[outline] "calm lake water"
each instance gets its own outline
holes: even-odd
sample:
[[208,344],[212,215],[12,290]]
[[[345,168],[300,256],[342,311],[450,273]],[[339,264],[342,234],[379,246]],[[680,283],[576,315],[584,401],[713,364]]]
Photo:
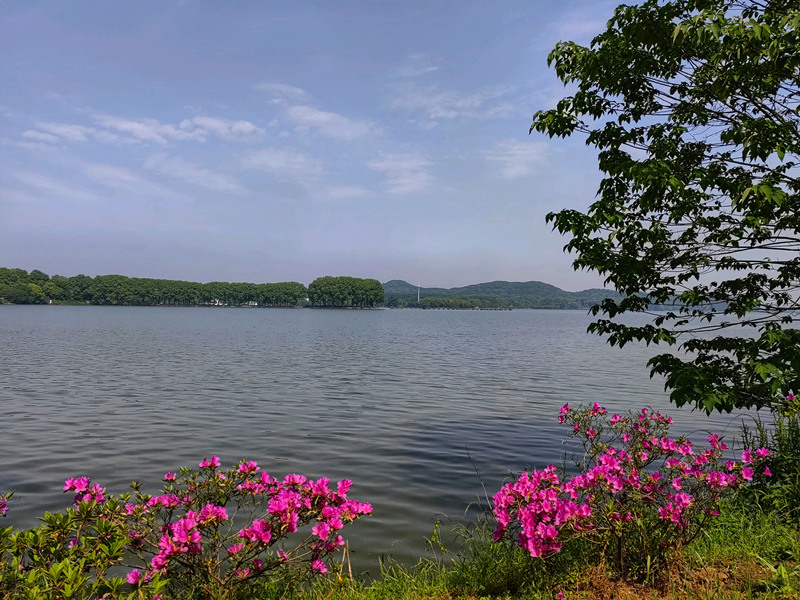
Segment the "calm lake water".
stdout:
[[739,422],[727,415],[709,420],[702,414],[669,406],[660,381],[650,379],[645,364],[653,350],[640,347],[611,348],[585,331],[590,319],[583,311],[457,311],[90,307],[0,306],[0,385],[2,457],[0,491],[15,491],[7,524],[32,527],[45,510],[59,510],[69,505],[72,497],[61,493],[64,478],[86,474],[115,493],[127,492],[130,481],[139,480],[153,493],[165,472],[217,453],[227,467],[242,458],[252,459],[276,477],[291,473],[354,480],[351,497],[374,504],[374,515],[346,528],[355,567],[375,573],[379,555],[410,563],[423,554],[436,519],[457,523],[474,520],[484,499],[483,484],[491,497],[509,473],[562,461],[564,428],[555,422],[560,405],[599,402],[617,412],[649,405],[675,416],[675,431],[701,439],[705,429],[737,434]]

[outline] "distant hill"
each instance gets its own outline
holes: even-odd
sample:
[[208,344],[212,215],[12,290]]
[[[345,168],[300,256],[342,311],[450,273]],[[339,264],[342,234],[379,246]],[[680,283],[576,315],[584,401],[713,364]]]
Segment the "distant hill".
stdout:
[[[606,298],[621,298],[616,291],[595,288],[576,292],[569,292],[552,285],[540,281],[518,282],[494,281],[453,288],[419,288],[420,306],[434,308],[444,307],[451,308],[540,308],[563,309],[587,309]],[[382,284],[387,306],[417,306],[417,287],[403,280],[392,280]]]

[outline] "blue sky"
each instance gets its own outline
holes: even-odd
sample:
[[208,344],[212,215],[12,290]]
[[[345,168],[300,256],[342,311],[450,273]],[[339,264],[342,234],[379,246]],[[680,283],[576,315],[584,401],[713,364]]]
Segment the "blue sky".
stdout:
[[526,1],[251,1],[219,2],[192,0],[89,1],[0,0],[0,265],[68,275],[117,273],[133,276],[206,281],[310,281],[321,275],[348,275],[448,287],[493,280],[542,280],[573,291],[602,283],[597,275],[573,272],[562,247],[566,241],[543,221],[547,212],[567,207],[587,208],[600,181],[594,152],[579,138],[558,142],[528,131],[533,111],[552,106],[566,91],[546,64],[546,56],[559,39],[586,43],[601,30],[617,3],[594,0]]

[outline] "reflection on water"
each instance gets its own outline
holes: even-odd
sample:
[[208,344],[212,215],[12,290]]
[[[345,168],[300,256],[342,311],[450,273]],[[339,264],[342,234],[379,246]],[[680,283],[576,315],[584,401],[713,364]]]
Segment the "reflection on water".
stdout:
[[413,563],[423,551],[435,518],[444,516],[457,521],[475,517],[466,507],[494,493],[509,473],[562,460],[564,431],[555,421],[559,405],[598,401],[617,412],[649,405],[674,415],[676,433],[696,433],[711,426],[735,434],[739,425],[730,417],[715,417],[713,426],[703,415],[669,407],[660,381],[650,380],[644,363],[654,351],[633,345],[614,350],[584,331],[590,319],[581,311],[434,311],[403,310],[339,311],[266,309],[0,306],[0,398],[3,402],[1,491],[16,491],[8,524],[31,527],[45,510],[59,510],[71,501],[59,492],[65,477],[86,474],[120,494],[131,480],[140,480],[154,492],[162,474],[215,453],[228,465],[241,458],[252,458],[275,476],[297,471],[311,477],[352,478],[352,497],[373,503],[374,515],[350,527],[355,567],[374,570],[378,554]]

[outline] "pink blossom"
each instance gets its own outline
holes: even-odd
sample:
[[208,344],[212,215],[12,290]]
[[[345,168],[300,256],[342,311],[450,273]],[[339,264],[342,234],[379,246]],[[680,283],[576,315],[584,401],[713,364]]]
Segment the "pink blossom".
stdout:
[[130,572],[129,572],[126,578],[127,583],[134,585],[138,585],[140,581],[140,573],[138,569],[134,569]]
[[765,467],[763,472],[764,476],[770,477],[773,475],[769,468],[770,467]]
[[251,460],[242,463],[239,465],[237,471],[241,474],[245,474],[254,472],[258,470],[258,466],[256,462]]
[[177,477],[175,473],[171,472],[167,472],[163,477],[163,481],[173,482],[175,481]]
[[340,496],[346,496],[353,483],[350,479],[345,479],[337,482],[337,494]]
[[213,522],[217,523],[229,519],[225,508],[221,506],[217,506],[209,503],[200,510],[199,521],[203,524],[207,524]]
[[73,491],[77,493],[85,492],[89,490],[90,479],[84,476],[77,478],[69,478],[65,480],[64,487],[64,491]]
[[220,459],[215,455],[210,459],[204,458],[199,464],[199,468],[215,468],[220,466]]
[[316,559],[311,561],[311,569],[321,574],[325,574],[328,570],[327,566],[321,559]]
[[244,544],[242,543],[236,543],[231,545],[228,549],[228,553],[232,555],[234,555],[238,553],[244,548]]

